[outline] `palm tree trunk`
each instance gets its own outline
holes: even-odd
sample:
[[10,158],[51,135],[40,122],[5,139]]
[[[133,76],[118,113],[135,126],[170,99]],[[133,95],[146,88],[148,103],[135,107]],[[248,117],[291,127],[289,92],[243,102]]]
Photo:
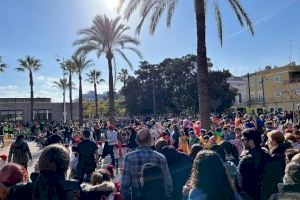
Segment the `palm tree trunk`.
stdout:
[[98,102],[97,89],[97,85],[95,81],[94,83],[94,89],[95,97],[95,101],[96,115],[95,114],[96,118],[99,118],[98,106]]
[[205,1],[203,0],[194,0],[195,12],[196,17],[197,35],[197,72],[198,72],[197,76],[198,86],[199,108],[199,109],[201,120],[203,127],[207,129],[210,128],[210,112],[209,105],[208,82],[208,78],[207,80],[208,74],[207,56],[206,47],[206,26],[205,5]]
[[30,85],[30,101],[31,105],[30,109],[31,108],[30,112],[31,116],[31,121],[32,123],[34,119],[33,112],[34,97],[33,90],[33,75],[31,70],[29,71]]
[[112,56],[110,55],[105,56],[107,57],[109,70],[109,110],[108,108],[109,116],[109,120],[112,124],[113,123],[115,122],[114,113],[115,108],[114,101],[114,92],[113,81],[113,77],[112,60]]
[[83,104],[82,100],[83,102],[82,97],[82,77],[80,72],[79,75],[79,123],[81,127],[83,124],[83,107],[82,102]]
[[70,112],[70,118],[72,122],[73,120],[73,109],[72,94],[72,73],[73,72],[69,71],[69,94],[70,108],[69,106]]

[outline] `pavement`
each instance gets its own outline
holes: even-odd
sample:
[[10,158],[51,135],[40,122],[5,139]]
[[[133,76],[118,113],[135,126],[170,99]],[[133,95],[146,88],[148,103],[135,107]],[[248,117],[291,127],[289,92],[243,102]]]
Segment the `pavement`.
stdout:
[[[31,141],[27,141],[28,145],[32,155],[32,159],[28,164],[28,171],[30,175],[34,170],[34,167],[37,162],[39,157],[41,153],[41,149],[37,143]],[[7,143],[6,142],[5,147],[1,148],[0,146],[0,154],[6,154],[8,156],[11,143]]]

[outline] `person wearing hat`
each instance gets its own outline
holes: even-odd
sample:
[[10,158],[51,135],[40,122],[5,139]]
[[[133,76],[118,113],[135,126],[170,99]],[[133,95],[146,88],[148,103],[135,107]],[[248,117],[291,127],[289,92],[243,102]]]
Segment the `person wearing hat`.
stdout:
[[30,150],[28,145],[24,140],[23,141],[24,137],[23,135],[18,135],[15,142],[13,143],[12,144],[9,151],[8,162],[13,162],[22,165],[26,170],[27,168],[27,164],[30,158],[31,161],[32,159],[32,158]]

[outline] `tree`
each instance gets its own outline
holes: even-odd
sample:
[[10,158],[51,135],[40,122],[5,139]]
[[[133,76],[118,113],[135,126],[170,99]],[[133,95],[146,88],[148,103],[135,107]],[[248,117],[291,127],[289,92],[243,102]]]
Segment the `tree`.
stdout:
[[87,53],[92,51],[96,51],[99,58],[103,54],[105,54],[108,63],[109,75],[109,120],[114,122],[115,105],[114,102],[114,92],[113,69],[113,61],[115,61],[115,54],[118,53],[128,64],[132,69],[132,64],[125,54],[123,50],[129,50],[135,53],[141,58],[142,56],[140,52],[136,47],[140,44],[137,38],[131,36],[126,34],[129,29],[129,27],[121,23],[121,18],[119,17],[112,19],[110,19],[104,15],[97,15],[94,19],[91,27],[78,31],[81,38],[74,42],[74,45],[79,46],[78,52],[83,52]]
[[7,66],[7,64],[2,62],[2,59],[0,55],[0,72],[4,72],[4,70]]
[[121,73],[120,71],[117,78],[119,80],[123,83],[125,89],[127,79],[128,77],[128,70],[126,69],[121,69]]
[[84,70],[91,66],[93,61],[89,59],[87,59],[86,54],[82,53],[78,53],[80,54],[74,54],[71,59],[71,62],[74,67],[75,70],[78,75],[79,81],[79,122],[82,127],[83,121],[83,115],[82,90],[82,74]]
[[87,74],[86,74],[88,78],[85,80],[87,81],[92,84],[93,84],[94,88],[95,102],[96,113],[95,114],[96,118],[98,118],[99,117],[98,104],[97,86],[98,83],[99,85],[101,82],[105,82],[105,80],[101,78],[101,71],[98,71],[94,69],[92,70]]
[[29,73],[30,94],[31,110],[31,121],[35,120],[34,119],[33,112],[34,100],[33,83],[33,72],[38,71],[41,67],[42,65],[40,60],[30,56],[26,56],[24,59],[20,59],[18,60],[19,64],[19,67],[16,68],[17,71],[23,72],[28,71]]
[[[67,60],[64,64],[65,65],[62,65],[64,70],[66,71],[68,75],[68,80],[69,78],[68,82],[71,83],[72,83],[72,77],[74,73],[75,71],[76,73],[76,69],[74,65],[71,60]],[[70,118],[72,122],[73,119],[73,107],[72,92],[73,88],[72,84],[69,84],[68,86],[69,92],[70,112]]]
[[[208,68],[206,46],[206,4],[209,2],[206,0],[194,0],[194,7],[196,19],[197,39],[197,80],[198,84],[199,108],[202,123],[205,128],[209,128],[210,120],[209,104],[208,81]],[[119,6],[119,10],[122,8],[125,2],[128,2],[124,13],[124,17],[128,20],[134,11],[141,5],[140,19],[141,19],[136,29],[136,32],[139,33],[145,20],[147,16],[151,15],[150,24],[150,34],[154,34],[159,20],[161,17],[163,12],[167,9],[167,26],[171,26],[171,21],[178,0],[146,0],[142,1],[138,0],[120,0]],[[254,34],[253,26],[251,21],[241,4],[239,0],[227,0],[233,9],[239,21],[241,26],[248,26],[252,34]],[[223,40],[223,27],[221,11],[219,5],[219,0],[212,0],[212,2],[216,19],[220,42],[222,46]]]

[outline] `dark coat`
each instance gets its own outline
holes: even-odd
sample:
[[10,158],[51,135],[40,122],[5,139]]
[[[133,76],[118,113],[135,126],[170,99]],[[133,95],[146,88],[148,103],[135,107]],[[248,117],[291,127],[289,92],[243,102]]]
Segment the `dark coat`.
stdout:
[[13,143],[12,144],[10,148],[8,161],[10,162],[11,161],[15,163],[17,163],[21,165],[27,165],[29,158],[32,159],[31,153],[27,143],[22,140],[18,140]]
[[173,188],[172,199],[175,200],[181,200],[182,198],[182,189],[183,187],[186,183],[191,173],[192,165],[193,161],[191,160],[189,156],[188,156],[183,153],[178,152],[174,147],[168,146],[163,148],[161,152],[166,158],[170,172],[172,178],[173,184]]
[[102,183],[94,186],[90,184],[86,183],[81,184],[82,191],[80,199],[83,200],[101,200],[107,198],[111,193],[115,191],[116,188],[115,187],[114,183],[105,181],[105,182]]
[[267,198],[273,194],[277,192],[278,192],[277,185],[282,182],[285,171],[286,162],[285,161],[285,149],[283,145],[279,145],[279,146],[271,151],[270,150],[271,157],[271,161],[267,167],[266,171],[271,173],[266,173],[269,175],[268,176],[266,180],[264,191],[264,193],[266,197]]
[[252,197],[252,199],[258,200],[263,199],[261,196],[263,192],[265,185],[267,177],[266,174],[266,169],[271,160],[271,156],[261,148],[256,148],[249,150],[241,159],[239,163],[238,168],[242,177],[242,188],[243,192],[244,192]]

